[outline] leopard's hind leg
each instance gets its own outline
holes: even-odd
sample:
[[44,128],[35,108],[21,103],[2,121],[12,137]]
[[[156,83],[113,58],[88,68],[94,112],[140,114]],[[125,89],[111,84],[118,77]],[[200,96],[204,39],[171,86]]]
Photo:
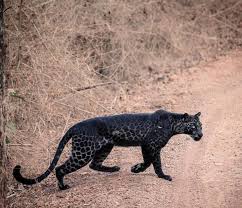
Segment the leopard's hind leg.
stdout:
[[58,181],[58,185],[61,190],[64,190],[69,188],[69,186],[64,184],[64,176],[81,168],[88,164],[93,158],[95,154],[96,149],[95,148],[95,143],[92,138],[85,138],[75,137],[77,138],[73,138],[72,147],[72,154],[68,160],[63,164],[57,167],[56,170],[56,176]]
[[78,159],[78,157],[72,156],[64,163],[64,164],[56,168],[56,176],[58,181],[58,185],[61,190],[64,190],[69,188],[69,185],[65,185],[64,182],[64,176],[79,169],[83,167],[89,163],[91,159],[91,157],[85,157],[87,158]]
[[104,145],[100,150],[96,151],[95,155],[90,165],[89,166],[91,169],[104,172],[115,172],[120,170],[120,167],[116,166],[114,166],[110,167],[102,165],[103,161],[105,160],[111,151],[113,147],[113,144],[107,143],[109,144]]

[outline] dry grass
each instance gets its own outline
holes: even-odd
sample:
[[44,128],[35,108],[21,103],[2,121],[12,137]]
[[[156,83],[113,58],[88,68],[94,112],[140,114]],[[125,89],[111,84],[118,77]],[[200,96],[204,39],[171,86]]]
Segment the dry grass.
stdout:
[[[122,1],[102,0],[79,0],[32,0],[8,0],[6,6],[12,6],[6,13],[7,32],[9,41],[9,75],[9,92],[7,100],[7,107],[8,113],[7,128],[8,140],[12,161],[17,160],[27,165],[33,162],[31,158],[35,151],[45,151],[50,157],[46,159],[39,158],[37,170],[31,172],[42,171],[54,151],[56,143],[68,127],[82,119],[98,115],[134,110],[134,106],[129,106],[129,99],[128,94],[137,86],[143,86],[147,83],[154,81],[166,82],[168,74],[191,67],[225,53],[229,50],[242,46],[242,1],[234,0],[212,1],[204,0],[200,1],[178,0],[165,1],[159,0],[128,0]],[[28,161],[23,158],[30,157]]]

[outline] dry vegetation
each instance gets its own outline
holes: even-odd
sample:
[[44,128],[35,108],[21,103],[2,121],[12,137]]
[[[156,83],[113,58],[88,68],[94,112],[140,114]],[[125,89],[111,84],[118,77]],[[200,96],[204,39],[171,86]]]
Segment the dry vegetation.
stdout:
[[[136,87],[145,88],[146,83],[159,82],[161,94],[166,83],[173,80],[173,74],[178,74],[190,67],[215,58],[231,50],[242,46],[242,3],[238,0],[217,0],[213,1],[205,0],[173,0],[169,1],[161,0],[68,0],[8,0],[5,7],[11,7],[5,14],[8,39],[8,63],[9,67],[8,76],[8,86],[7,109],[8,113],[7,124],[7,142],[9,147],[10,167],[14,165],[14,160],[22,161],[23,166],[33,163],[39,163],[37,170],[28,169],[29,173],[41,172],[46,167],[46,163],[51,157],[58,141],[68,127],[82,119],[94,116],[119,112],[142,111],[152,104],[148,102],[146,108],[140,109],[138,99],[134,106],[129,104]],[[26,160],[26,156],[30,158],[37,151],[48,153],[50,157],[37,161]],[[10,179],[9,192],[10,197],[14,188]]]

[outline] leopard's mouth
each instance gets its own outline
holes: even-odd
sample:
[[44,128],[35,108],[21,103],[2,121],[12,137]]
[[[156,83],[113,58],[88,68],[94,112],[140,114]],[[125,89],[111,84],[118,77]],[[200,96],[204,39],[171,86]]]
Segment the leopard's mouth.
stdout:
[[191,135],[192,138],[196,141],[198,141],[202,138],[203,134],[201,133],[202,134]]

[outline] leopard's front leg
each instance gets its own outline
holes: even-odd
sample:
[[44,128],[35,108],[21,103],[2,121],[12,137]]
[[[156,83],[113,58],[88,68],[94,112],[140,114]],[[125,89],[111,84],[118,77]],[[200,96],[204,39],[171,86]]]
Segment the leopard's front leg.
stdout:
[[139,173],[145,171],[151,164],[151,158],[149,154],[149,149],[145,146],[141,146],[143,158],[144,162],[143,163],[139,163],[131,167],[131,172],[135,173]]
[[164,174],[164,171],[163,173],[160,157],[160,150],[156,150],[153,154],[152,162],[155,172],[159,178],[162,178],[169,181],[172,181],[172,177],[169,175]]

